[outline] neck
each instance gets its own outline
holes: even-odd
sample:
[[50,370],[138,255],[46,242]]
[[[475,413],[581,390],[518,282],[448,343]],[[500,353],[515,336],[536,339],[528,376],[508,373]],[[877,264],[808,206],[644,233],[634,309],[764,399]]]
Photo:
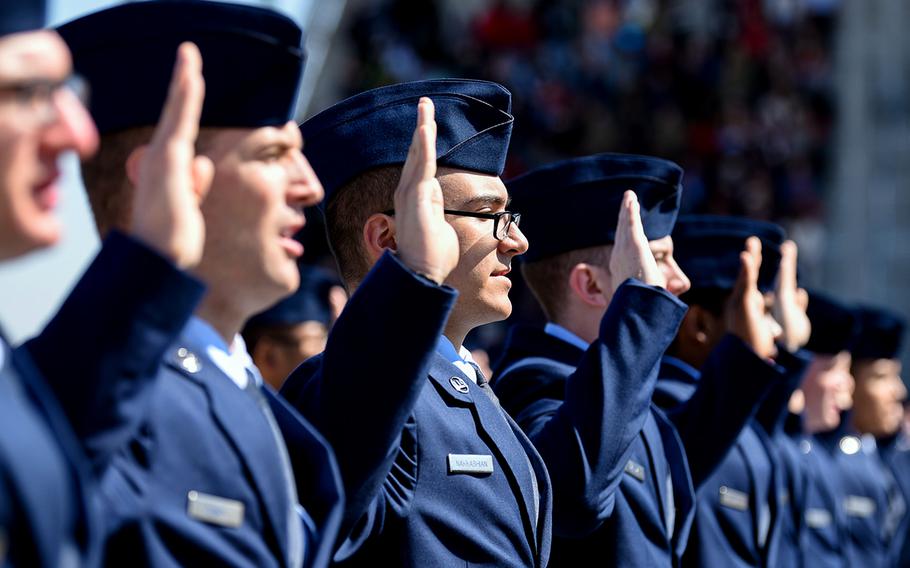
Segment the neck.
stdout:
[[204,320],[224,339],[227,345],[231,345],[236,334],[240,332],[244,323],[251,314],[239,309],[229,301],[209,292],[203,299],[194,315]]
[[449,325],[448,324],[443,334],[452,344],[457,352],[462,347],[465,337],[470,330],[458,330]]
[[589,344],[593,343],[598,339],[599,335],[600,322],[599,317],[595,322],[595,318],[578,317],[566,313],[562,313],[553,318],[552,323],[559,325],[571,332]]

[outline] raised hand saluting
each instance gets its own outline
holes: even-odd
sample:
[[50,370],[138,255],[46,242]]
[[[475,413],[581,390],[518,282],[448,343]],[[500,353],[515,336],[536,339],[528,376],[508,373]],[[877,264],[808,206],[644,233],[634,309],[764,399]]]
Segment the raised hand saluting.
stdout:
[[444,218],[444,204],[441,187],[436,177],[436,137],[437,127],[434,116],[434,106],[430,98],[422,97],[418,104],[418,119],[402,174],[394,195],[397,254],[408,268],[438,283],[442,283],[458,263],[460,253],[456,233]]
[[791,240],[786,240],[781,247],[781,261],[776,285],[773,312],[775,319],[780,323],[783,332],[780,340],[790,352],[796,351],[808,342],[811,332],[811,325],[806,312],[808,305],[808,293],[803,289],[798,287],[797,278],[797,245]]
[[613,292],[628,278],[636,278],[647,284],[666,288],[667,284],[665,275],[658,267],[644,231],[640,215],[640,206],[636,194],[628,189],[623,195],[623,199],[619,214],[612,253],[609,264]]
[[748,345],[761,357],[768,359],[774,358],[777,352],[775,341],[780,333],[780,328],[768,312],[764,296],[758,288],[758,278],[762,260],[761,241],[753,235],[747,239],[745,248],[740,254],[740,269],[737,280],[728,302],[728,307],[725,311],[728,317],[727,329]]
[[208,158],[196,155],[195,146],[203,104],[205,87],[202,72],[202,57],[196,45],[187,42],[180,45],[167,99],[151,142],[132,155],[127,164],[127,171],[135,186],[134,204],[131,233],[173,261],[178,267],[186,269],[195,267],[201,259],[205,238],[205,226],[200,206],[210,187],[215,168]]

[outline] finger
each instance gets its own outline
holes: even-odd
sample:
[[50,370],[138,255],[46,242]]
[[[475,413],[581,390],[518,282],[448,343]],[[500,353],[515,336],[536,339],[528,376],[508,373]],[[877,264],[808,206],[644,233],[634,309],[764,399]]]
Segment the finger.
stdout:
[[174,137],[193,142],[198,134],[198,127],[203,105],[205,88],[201,70],[203,65],[201,55],[196,45],[185,41],[178,49],[176,62],[165,104],[153,141],[159,142]]
[[193,162],[192,175],[193,173],[193,188],[197,198],[198,203],[202,203],[210,190],[215,170],[213,162],[208,157],[202,156],[197,156]]
[[435,121],[435,108],[431,99],[425,97],[421,99],[418,109],[419,115],[418,129],[420,130],[420,151],[418,156],[419,160],[418,165],[420,172],[420,176],[422,180],[427,180],[435,177],[436,173],[436,145],[437,125]]
[[749,237],[746,242],[744,250],[739,253],[740,267],[736,282],[734,286],[734,296],[743,296],[747,290],[757,283],[757,270],[755,267],[755,249],[753,241],[757,241],[756,237]]
[[631,222],[631,196],[635,194],[631,191],[627,190],[623,195],[617,223],[615,241],[621,243],[626,240],[627,232],[627,228]]
[[746,275],[747,279],[747,285],[751,288],[757,289],[758,277],[762,261],[761,246],[761,242],[757,237],[753,236],[747,239],[746,246],[750,259],[748,266]]
[[[417,121],[401,176],[399,184],[395,196],[410,189],[415,185],[415,179],[419,175],[423,174],[422,170],[425,162],[424,152],[426,151],[426,133],[423,131],[428,119],[427,106],[424,101],[429,101],[429,98],[421,98],[417,108]],[[435,134],[433,140],[434,159],[435,157]]]
[[778,288],[782,291],[794,291],[797,287],[797,248],[795,243],[791,240],[787,240],[781,246],[781,259],[778,278]]

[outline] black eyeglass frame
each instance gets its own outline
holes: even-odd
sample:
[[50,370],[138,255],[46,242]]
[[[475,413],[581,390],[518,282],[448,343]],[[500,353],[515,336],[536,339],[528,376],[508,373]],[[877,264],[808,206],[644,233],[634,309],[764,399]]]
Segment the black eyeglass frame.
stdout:
[[[486,213],[458,210],[445,209],[442,211],[446,214],[460,216],[494,220],[493,233],[495,238],[499,241],[504,240],[509,234],[510,229],[512,225],[520,227],[521,213],[507,210],[495,213]],[[501,218],[507,215],[511,216],[503,231],[503,237],[500,238],[498,229]],[[395,214],[395,210],[387,210],[382,213],[391,216]]]

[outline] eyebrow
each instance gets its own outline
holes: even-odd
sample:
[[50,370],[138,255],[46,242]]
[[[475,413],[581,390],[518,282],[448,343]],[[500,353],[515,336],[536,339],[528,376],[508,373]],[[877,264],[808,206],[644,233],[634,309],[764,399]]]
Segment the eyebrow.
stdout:
[[492,207],[503,206],[508,206],[511,202],[511,197],[505,200],[502,196],[493,194],[482,194],[468,199],[460,203],[458,207],[463,209],[483,205],[488,205]]

